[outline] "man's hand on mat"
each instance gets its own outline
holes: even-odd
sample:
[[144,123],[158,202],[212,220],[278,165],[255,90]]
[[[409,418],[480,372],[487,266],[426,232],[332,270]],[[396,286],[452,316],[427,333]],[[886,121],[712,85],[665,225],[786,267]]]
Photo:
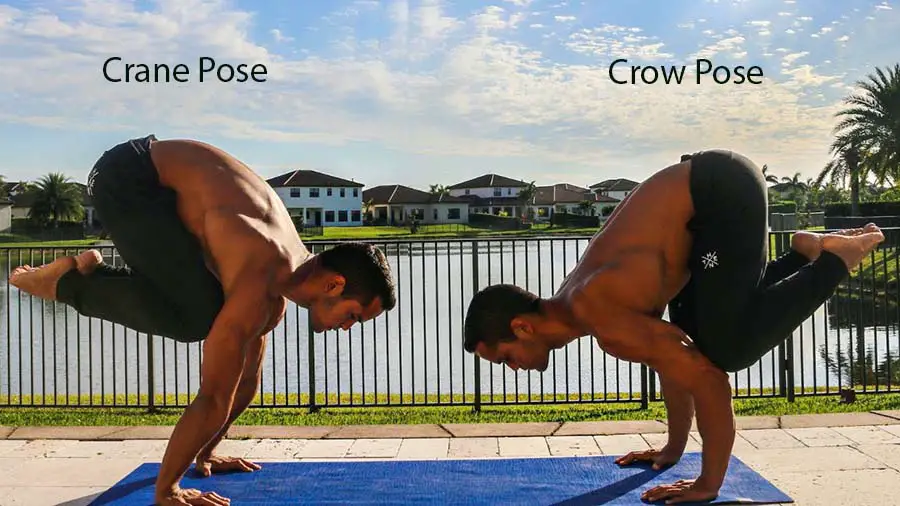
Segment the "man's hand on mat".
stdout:
[[228,457],[224,457],[212,455],[208,457],[198,457],[196,461],[196,468],[202,475],[207,477],[216,473],[231,471],[240,471],[251,472],[262,468],[258,464],[242,458]]
[[221,496],[214,492],[202,492],[196,489],[185,489],[177,488],[163,497],[156,496],[156,504],[159,506],[183,506],[187,505],[194,506],[230,506],[230,499]]
[[697,480],[680,480],[670,485],[663,485],[655,487],[646,491],[642,495],[642,499],[651,502],[655,502],[665,500],[665,504],[673,504],[687,502],[697,502],[711,500],[715,499],[718,495],[718,489],[705,486]]
[[651,462],[653,470],[660,470],[675,464],[679,461],[683,451],[670,450],[667,446],[660,450],[652,449],[631,452],[616,459],[615,462],[623,467],[638,462]]

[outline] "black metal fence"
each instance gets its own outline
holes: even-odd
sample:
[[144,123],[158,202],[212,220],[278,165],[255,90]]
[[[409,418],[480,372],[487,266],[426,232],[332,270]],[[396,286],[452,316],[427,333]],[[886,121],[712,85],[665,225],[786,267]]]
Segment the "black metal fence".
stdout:
[[[397,283],[398,305],[393,311],[346,331],[312,334],[305,311],[290,304],[284,320],[268,336],[265,363],[256,407],[416,406],[612,402],[648,402],[661,399],[658,378],[642,365],[621,361],[603,353],[588,336],[554,352],[547,372],[515,371],[477,359],[462,350],[462,325],[468,301],[479,288],[498,282],[516,283],[542,296],[550,296],[582,255],[590,237],[541,237],[373,241],[387,253]],[[61,248],[0,247],[0,406],[186,406],[198,388],[202,348],[136,332],[116,324],[81,316],[65,305],[32,297],[7,283],[8,272],[22,264],[38,265],[78,250]],[[835,394],[846,387],[864,393],[898,392],[900,383],[900,303],[898,242],[900,229],[888,229],[888,239],[836,293],[780,345],[747,369],[731,375],[735,398],[786,397]],[[789,232],[771,233],[772,256],[789,248]],[[113,247],[99,247],[108,263],[122,264]],[[315,242],[314,251],[330,247],[331,243]]]

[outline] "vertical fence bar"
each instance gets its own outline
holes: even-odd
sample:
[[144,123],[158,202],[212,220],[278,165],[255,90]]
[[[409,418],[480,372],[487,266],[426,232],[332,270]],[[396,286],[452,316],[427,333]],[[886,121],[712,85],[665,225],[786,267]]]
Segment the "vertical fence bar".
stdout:
[[309,413],[316,413],[319,409],[316,398],[316,377],[314,336],[312,322],[311,318],[309,318],[307,327],[308,343],[308,379]]
[[148,405],[149,410],[154,411],[156,406],[155,399],[155,359],[153,335],[148,333],[147,336],[147,383]]
[[[474,356],[474,381],[473,385],[474,389],[474,401],[473,410],[480,413],[481,407],[481,369],[480,365],[481,361],[480,357]],[[479,261],[478,244],[477,240],[472,240],[472,291],[473,295],[479,291]]]

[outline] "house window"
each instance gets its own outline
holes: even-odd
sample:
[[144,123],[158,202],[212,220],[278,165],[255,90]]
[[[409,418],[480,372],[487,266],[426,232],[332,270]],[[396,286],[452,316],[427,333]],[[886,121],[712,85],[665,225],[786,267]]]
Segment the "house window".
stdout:
[[346,196],[345,193],[345,188],[340,188],[339,194],[340,192],[340,197],[342,197],[342,198]]
[[435,221],[438,220],[438,210],[439,209],[435,208],[433,210],[433,218]]
[[344,210],[340,210],[339,212],[338,210],[338,221],[344,223],[342,222],[347,222],[348,215],[348,211]]
[[470,189],[465,189],[464,194],[466,195],[470,195]]
[[327,191],[327,196],[332,196],[333,189],[329,187],[326,191]]
[[455,220],[460,219],[461,212],[459,208],[451,208],[449,209],[448,210],[448,219]]
[[512,193],[512,188],[507,188],[507,195],[511,195]]
[[328,223],[333,223],[334,221],[334,211],[328,210],[330,211],[325,211],[325,222]]
[[318,198],[319,196],[319,188],[310,188],[309,191],[309,196],[312,198]]
[[358,197],[358,188],[353,188],[353,197]]
[[424,218],[424,209],[419,208],[417,209],[412,209],[409,213],[410,218],[414,219],[418,219],[420,220]]
[[300,188],[291,188],[290,191],[290,197],[294,198],[298,198],[301,197],[301,192]]
[[[362,221],[361,220],[361,211],[359,210],[355,210],[351,211],[351,221],[356,222]],[[355,189],[354,192],[355,194]]]
[[494,188],[493,192],[493,196],[498,197],[502,196],[502,192],[501,188]]

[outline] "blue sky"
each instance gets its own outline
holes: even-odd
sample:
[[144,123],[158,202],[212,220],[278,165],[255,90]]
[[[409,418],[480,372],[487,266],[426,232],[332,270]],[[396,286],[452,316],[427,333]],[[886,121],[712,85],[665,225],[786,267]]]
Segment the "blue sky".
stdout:
[[[154,133],[161,138],[195,138],[226,149],[267,178],[295,168],[312,168],[373,185],[398,183],[424,188],[433,183],[452,184],[489,171],[544,184],[563,182],[585,185],[616,176],[641,180],[686,153],[708,148],[735,149],[780,175],[813,176],[827,161],[834,115],[857,81],[876,68],[900,63],[900,6],[890,1],[681,0],[587,1],[533,0],[358,0],[326,1],[147,0],[0,0],[0,173],[8,180],[35,179],[50,171],[61,171],[82,182],[96,159],[106,148],[131,137]],[[113,55],[128,63],[188,65],[191,83],[110,83],[103,80],[102,63]],[[618,57],[640,66],[687,67],[683,84],[618,85],[610,79],[609,64]],[[232,64],[265,64],[269,79],[263,83],[196,82],[201,55]],[[693,73],[698,57],[726,67],[757,65],[764,73],[763,84],[716,84],[706,75],[698,86]]]

